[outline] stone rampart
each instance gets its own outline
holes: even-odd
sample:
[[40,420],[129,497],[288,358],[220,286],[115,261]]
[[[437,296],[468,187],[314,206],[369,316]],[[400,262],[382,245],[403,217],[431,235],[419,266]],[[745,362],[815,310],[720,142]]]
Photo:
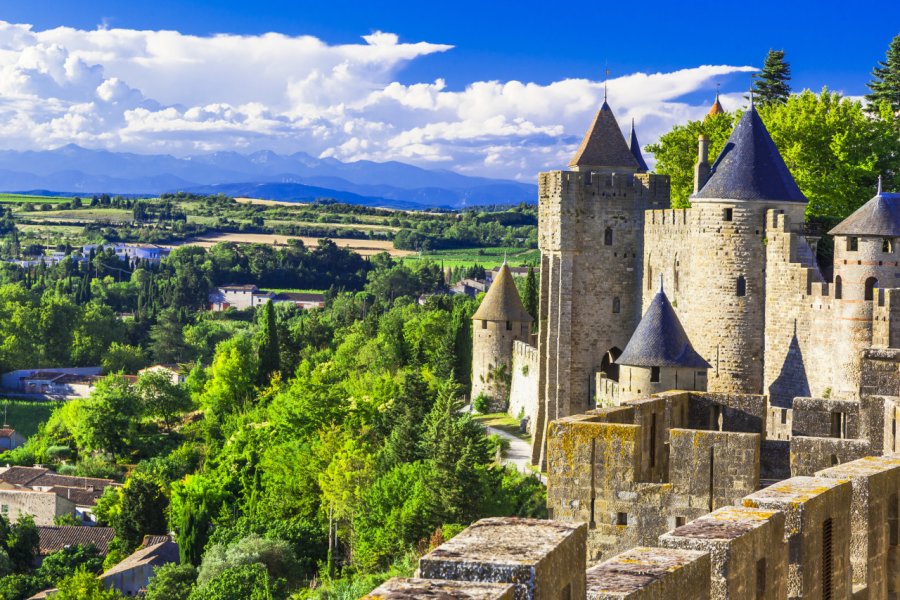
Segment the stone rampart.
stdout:
[[528,424],[528,431],[532,432],[537,413],[538,395],[539,356],[537,348],[518,340],[513,343],[512,354],[511,380],[508,413],[516,419],[526,419]]

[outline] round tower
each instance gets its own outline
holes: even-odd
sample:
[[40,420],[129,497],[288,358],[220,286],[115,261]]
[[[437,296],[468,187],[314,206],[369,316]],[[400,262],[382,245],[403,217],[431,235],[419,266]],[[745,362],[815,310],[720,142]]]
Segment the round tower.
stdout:
[[836,327],[836,353],[835,395],[855,397],[858,393],[861,351],[872,345],[872,324],[874,307],[884,300],[879,289],[894,287],[896,274],[900,265],[900,255],[896,247],[900,237],[900,194],[883,193],[879,179],[878,191],[874,197],[829,232],[834,238],[834,275],[832,290],[837,320]]
[[489,399],[493,408],[504,409],[508,399],[512,360],[513,342],[517,340],[529,342],[532,318],[525,309],[508,266],[504,262],[473,317],[473,356],[472,373],[473,377],[471,397],[474,399],[482,395]]
[[[692,196],[691,269],[686,275],[688,286],[677,295],[684,325],[697,349],[710,363],[708,384],[711,391],[762,394],[765,316],[766,212],[771,209],[783,211],[794,222],[803,222],[806,199],[795,182],[752,103],[738,123],[718,158],[709,170],[709,176]],[[704,157],[705,140],[700,140],[700,163]]]

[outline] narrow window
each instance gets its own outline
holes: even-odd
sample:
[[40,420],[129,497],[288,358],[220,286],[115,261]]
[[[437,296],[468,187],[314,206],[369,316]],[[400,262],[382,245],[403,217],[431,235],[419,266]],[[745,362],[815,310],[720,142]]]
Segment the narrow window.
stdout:
[[612,311],[615,315],[616,314],[620,313],[620,301],[619,297],[614,297],[613,300],[612,307]]
[[653,271],[652,265],[648,265],[647,287],[648,290],[652,289]]
[[571,583],[569,583],[561,592],[560,596],[560,600],[572,600]]
[[607,227],[604,232],[604,245],[609,246],[613,245],[613,231],[611,227]]
[[617,512],[617,519],[616,524],[620,526],[628,526],[628,514],[625,512]]
[[757,561],[756,568],[756,598],[761,599],[765,598],[766,590],[766,558],[762,558]]
[[824,521],[822,527],[822,567],[821,571],[822,577],[822,600],[832,600],[833,596],[833,580],[832,547],[832,519],[829,518]]
[[674,287],[675,291],[679,291],[680,287],[680,282],[679,271],[680,261],[676,258],[674,269],[673,277],[674,283]]
[[847,251],[851,251],[854,252],[858,250],[858,237],[847,237]]
[[650,438],[649,465],[651,469],[656,467],[656,444],[657,422],[657,416],[655,412],[651,415]]
[[835,276],[835,299],[842,299],[842,278],[839,276]]
[[709,462],[708,485],[708,509],[710,513],[714,510],[714,493],[715,471],[714,447],[710,446]]
[[736,289],[736,295],[741,297],[746,295],[746,279],[742,275],[737,278]]
[[651,383],[660,383],[660,367],[651,367],[651,371],[650,380]]
[[723,220],[726,221],[732,221],[733,219],[733,209],[731,208],[726,208],[724,209]]
[[506,321],[506,329],[507,331],[511,331],[512,329],[512,325],[511,321]]
[[487,329],[487,322],[486,320],[483,320],[481,321],[482,329]]
[[831,437],[838,438],[842,438],[846,437],[846,418],[845,413],[839,412],[831,412]]
[[872,301],[874,297],[874,290],[878,289],[878,282],[877,278],[873,277],[868,277],[865,282],[865,295],[864,299],[867,301]]
[[675,519],[675,523],[676,527],[680,527],[686,524],[686,518],[683,516],[676,516]]
[[783,424],[783,425],[787,423],[787,409],[781,409],[781,424]]
[[891,239],[883,239],[882,244],[882,252],[884,253],[893,254],[893,244]]
[[831,454],[831,466],[835,466],[839,464],[838,458],[836,454]]

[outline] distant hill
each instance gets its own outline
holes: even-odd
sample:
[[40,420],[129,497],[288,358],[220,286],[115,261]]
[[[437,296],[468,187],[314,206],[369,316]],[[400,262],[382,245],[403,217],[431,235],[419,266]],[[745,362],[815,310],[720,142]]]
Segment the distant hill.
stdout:
[[332,158],[318,159],[302,152],[286,156],[266,151],[244,154],[233,152],[217,152],[180,158],[169,155],[150,155],[87,149],[72,144],[55,149],[43,151],[0,151],[0,191],[51,190],[55,193],[157,194],[162,192],[189,191],[298,201],[319,198],[334,198],[344,202],[409,209],[438,207],[459,208],[475,205],[536,202],[537,185],[467,176],[445,170],[430,170],[394,161],[381,163],[369,161],[343,162]]

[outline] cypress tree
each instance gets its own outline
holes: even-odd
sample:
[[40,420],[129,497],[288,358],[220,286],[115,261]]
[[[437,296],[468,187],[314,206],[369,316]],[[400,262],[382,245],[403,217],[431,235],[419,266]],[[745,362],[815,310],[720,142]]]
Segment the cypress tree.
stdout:
[[258,374],[258,384],[262,386],[266,384],[273,373],[280,370],[280,353],[276,319],[274,309],[274,303],[270,301],[264,305],[258,354],[259,359]]
[[770,50],[766,57],[762,71],[754,76],[753,91],[755,101],[761,104],[774,103],[785,103],[790,95],[791,89],[788,83],[791,78],[790,65],[784,59],[785,54],[783,50]]
[[535,321],[532,322],[536,325],[538,317],[538,287],[536,274],[533,266],[529,266],[529,268],[526,280],[524,305],[527,311]]
[[887,102],[890,106],[893,113],[900,111],[900,33],[892,39],[886,54],[886,60],[879,62],[872,72],[873,80],[866,85],[872,92],[864,97],[868,103],[866,110],[873,113],[878,113],[881,102]]

